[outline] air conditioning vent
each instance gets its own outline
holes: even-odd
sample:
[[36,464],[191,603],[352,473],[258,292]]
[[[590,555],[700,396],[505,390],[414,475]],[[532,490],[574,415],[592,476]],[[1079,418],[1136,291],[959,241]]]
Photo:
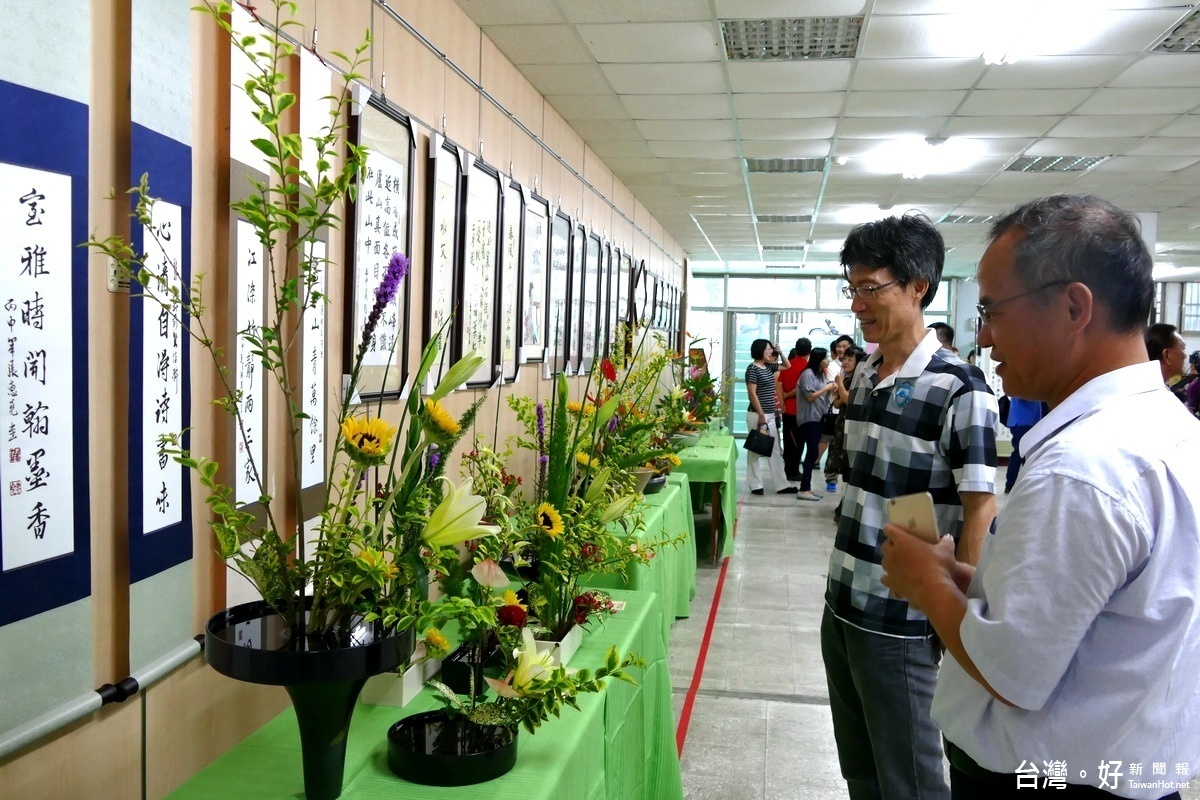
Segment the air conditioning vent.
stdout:
[[817,173],[824,172],[828,158],[746,158],[745,163],[747,171],[751,173],[790,173]]
[[794,215],[783,215],[757,214],[756,221],[760,223],[808,223],[812,221],[812,214]]
[[794,253],[803,253],[807,247],[804,243],[795,245],[763,245],[761,249],[765,252],[772,252],[779,253],[783,252]]
[[1085,172],[1104,162],[1112,156],[1023,156],[1016,159],[1006,167],[1006,171],[1039,173],[1050,172]]
[[852,58],[856,55],[864,16],[828,17],[771,19],[722,20],[721,24],[727,58],[731,61],[751,60],[768,61],[844,58]]
[[1154,49],[1161,52],[1175,53],[1196,52],[1200,51],[1200,10],[1194,11],[1169,33],[1159,45]]
[[942,220],[942,224],[984,224],[992,222],[997,217],[994,215],[952,215]]

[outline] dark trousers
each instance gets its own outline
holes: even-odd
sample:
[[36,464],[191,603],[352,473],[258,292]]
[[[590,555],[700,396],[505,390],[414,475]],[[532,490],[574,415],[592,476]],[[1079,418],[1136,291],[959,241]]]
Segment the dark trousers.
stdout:
[[1005,493],[1010,492],[1014,485],[1018,475],[1020,467],[1024,460],[1020,455],[1020,441],[1027,432],[1031,430],[1032,426],[1016,426],[1010,428],[1012,436],[1013,450],[1008,462],[1006,472]]
[[784,470],[788,480],[797,482],[800,478],[800,465],[803,449],[803,445],[799,437],[799,428],[794,414],[789,414],[785,412],[782,417],[783,421],[782,437]]
[[[952,800],[1007,800],[1017,795],[1012,794],[1017,790],[1040,791],[1053,794],[1055,798],[1089,798],[1097,800],[1101,798],[1114,798],[1119,796],[1093,786],[1067,783],[1061,787],[1046,784],[1045,780],[1039,776],[1010,774],[993,772],[980,767],[970,756],[947,740],[944,743],[950,766]],[[1163,796],[1160,800],[1180,800],[1180,793],[1175,792]]]
[[813,472],[820,455],[819,448],[821,437],[820,421],[802,423],[799,427],[798,435],[804,447],[805,451],[800,477],[801,484],[800,491],[806,492],[811,490],[812,486],[811,481]]

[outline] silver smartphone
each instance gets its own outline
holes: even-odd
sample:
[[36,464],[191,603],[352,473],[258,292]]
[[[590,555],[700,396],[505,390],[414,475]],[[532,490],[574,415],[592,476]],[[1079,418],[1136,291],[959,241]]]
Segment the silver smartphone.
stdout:
[[940,538],[932,495],[928,491],[890,498],[887,503],[888,522],[904,527],[920,538],[932,544],[936,544]]

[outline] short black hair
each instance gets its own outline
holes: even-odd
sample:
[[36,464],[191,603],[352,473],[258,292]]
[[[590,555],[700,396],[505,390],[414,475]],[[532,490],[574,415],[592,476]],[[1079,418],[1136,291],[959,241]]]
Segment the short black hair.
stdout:
[[810,353],[812,349],[811,341],[806,337],[799,337],[795,343],[795,352],[798,357],[807,357]]
[[751,347],[750,352],[752,359],[757,360],[763,357],[766,347],[771,344],[769,340],[760,338],[753,341]]
[[1158,323],[1148,327],[1145,336],[1146,346],[1149,360],[1161,362],[1163,351],[1175,347],[1177,342],[1177,329],[1175,325],[1164,323]]
[[855,345],[853,337],[847,334],[842,334],[833,340],[830,345],[829,350],[831,353],[835,351],[839,342],[846,341],[852,347]]
[[878,270],[886,267],[903,286],[917,279],[927,280],[929,286],[921,300],[921,308],[926,309],[936,295],[944,267],[945,247],[943,238],[929,218],[918,212],[909,212],[900,217],[892,216],[876,221],[859,225],[852,229],[841,249],[840,258],[844,276],[848,277],[850,270],[857,265]]
[[946,322],[936,321],[927,326],[928,329],[934,330],[940,343],[947,348],[952,348],[954,344],[955,333],[955,329]]
[[993,223],[989,236],[989,243],[1015,228],[1024,234],[1014,247],[1014,273],[1026,289],[1030,289],[1056,281],[1079,282],[1087,286],[1107,312],[1114,332],[1144,331],[1153,305],[1152,258],[1141,236],[1139,223],[1132,214],[1097,196],[1086,194],[1061,194],[1039,198],[1023,204]]

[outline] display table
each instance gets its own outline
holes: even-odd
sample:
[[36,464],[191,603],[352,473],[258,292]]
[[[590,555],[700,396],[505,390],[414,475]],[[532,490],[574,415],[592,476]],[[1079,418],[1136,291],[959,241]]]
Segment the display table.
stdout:
[[686,541],[662,547],[648,564],[637,564],[624,579],[618,573],[592,576],[583,582],[585,586],[605,589],[626,588],[657,593],[665,608],[664,622],[665,626],[664,637],[668,639],[673,619],[689,617],[690,603],[696,592],[696,556],[694,519],[691,506],[689,478],[682,474],[670,474],[663,490],[643,497],[644,524],[629,535],[634,540],[653,540],[685,535]]
[[[637,686],[609,679],[605,693],[578,697],[579,711],[564,706],[561,717],[547,722],[533,736],[521,730],[516,767],[504,777],[473,786],[440,788],[412,784],[395,777],[386,765],[386,731],[397,719],[441,706],[428,689],[403,709],[358,704],[349,734],[342,799],[349,800],[506,800],[575,800],[682,800],[683,792],[675,740],[670,681],[662,621],[663,609],[657,594],[611,589],[614,600],[626,601],[625,609],[592,626],[569,666],[592,669],[600,665],[609,646],[615,644],[623,655],[631,651],[640,654],[647,662],[646,670],[632,670]],[[211,800],[215,798],[295,799],[304,796],[298,730],[293,712],[289,708],[169,795],[176,800]]]
[[687,475],[692,485],[709,484],[711,488],[712,518],[712,560],[715,564],[720,557],[731,556],[734,551],[733,534],[736,515],[737,482],[736,467],[740,451],[732,434],[707,432],[697,444],[683,449],[678,455],[682,463],[675,471]]

